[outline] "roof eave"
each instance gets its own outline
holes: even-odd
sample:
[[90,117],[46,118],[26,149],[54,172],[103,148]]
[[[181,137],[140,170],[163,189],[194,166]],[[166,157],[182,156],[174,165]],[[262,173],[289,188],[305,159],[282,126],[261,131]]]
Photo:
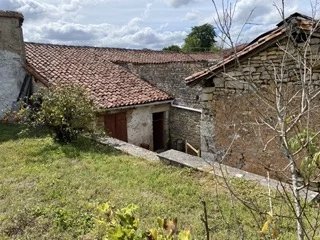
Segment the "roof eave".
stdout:
[[47,87],[51,86],[50,85],[49,81],[42,76],[32,67],[27,63],[25,66],[25,69],[28,74],[32,75],[35,79],[35,80],[40,82]]
[[118,106],[106,108],[101,108],[96,112],[99,113],[104,113],[108,111],[121,110],[129,109],[133,108],[149,106],[165,104],[170,104],[175,100],[171,99],[167,99],[165,100],[157,100],[150,102],[138,104],[128,105],[122,106]]
[[[285,30],[282,34],[277,36],[269,41],[266,42],[262,45],[254,49],[249,51],[241,56],[241,51],[245,50],[245,48],[232,56],[236,56],[229,61],[222,64],[223,60],[222,62],[216,64],[218,65],[220,64],[222,65],[218,67],[212,66],[210,70],[210,68],[192,76],[187,77],[185,80],[187,85],[192,86],[198,84],[201,80],[208,79],[216,75],[222,71],[222,69],[225,70],[236,65],[235,61],[242,61],[264,50],[275,43],[276,42],[282,39],[286,36]],[[266,34],[262,34],[261,36],[255,39],[255,41],[252,41],[246,48],[256,41],[258,41],[262,35],[263,37]],[[238,53],[240,56],[237,57]]]

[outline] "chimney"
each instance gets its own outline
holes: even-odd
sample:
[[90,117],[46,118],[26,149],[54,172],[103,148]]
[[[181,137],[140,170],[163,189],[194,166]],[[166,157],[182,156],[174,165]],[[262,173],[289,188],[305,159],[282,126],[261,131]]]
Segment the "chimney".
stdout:
[[24,18],[22,14],[17,12],[7,11],[0,11],[0,120],[6,112],[12,109],[16,104],[22,84],[26,74],[24,69],[25,61],[25,53],[22,29],[22,25]]

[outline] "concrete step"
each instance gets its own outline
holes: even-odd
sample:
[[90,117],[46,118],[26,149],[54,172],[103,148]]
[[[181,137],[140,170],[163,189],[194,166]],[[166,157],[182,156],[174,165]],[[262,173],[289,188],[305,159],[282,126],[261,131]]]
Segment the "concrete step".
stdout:
[[[278,191],[291,191],[291,185],[286,183],[281,182],[273,179],[267,179],[266,177],[255,174],[248,172],[222,164],[215,162],[207,162],[203,159],[199,157],[194,156],[175,150],[169,150],[158,154],[158,157],[163,161],[170,164],[188,167],[209,173],[219,177],[227,177],[239,178],[244,179],[249,181],[253,181],[263,186],[271,188]],[[302,196],[310,201],[315,200],[318,198],[319,193],[304,188],[300,191]]]

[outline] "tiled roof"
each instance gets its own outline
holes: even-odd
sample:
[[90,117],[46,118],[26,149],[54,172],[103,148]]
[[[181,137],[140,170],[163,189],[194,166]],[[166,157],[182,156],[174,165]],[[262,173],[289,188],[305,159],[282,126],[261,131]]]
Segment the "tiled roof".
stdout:
[[202,71],[196,73],[190,76],[185,79],[187,84],[191,84],[198,80],[208,76],[212,74],[212,73],[221,69],[228,64],[234,62],[234,60],[238,58],[238,59],[242,57],[263,45],[264,44],[274,39],[283,34],[286,30],[284,27],[280,27],[282,28],[277,28],[269,32],[268,33],[267,35],[263,36],[256,41],[252,43],[249,44],[241,50],[225,58],[221,61],[209,68]]
[[281,22],[277,25],[278,27],[272,30],[262,34],[255,39],[239,51],[225,58],[216,64],[202,71],[196,73],[190,76],[185,79],[187,84],[194,84],[202,79],[207,78],[220,71],[229,64],[232,65],[236,59],[241,59],[245,57],[269,43],[278,39],[283,36],[286,37],[287,25],[283,23],[287,23],[294,20],[296,27],[302,30],[310,30],[314,23],[311,18],[305,16],[298,13],[294,13],[288,17],[288,18]]
[[87,89],[95,104],[101,109],[135,105],[160,101],[170,100],[172,97],[131,73],[126,70],[125,68],[111,62],[105,55],[101,54],[101,49],[85,47],[72,47],[44,44],[25,43],[27,66],[27,70],[39,80],[48,84],[69,83],[78,85]]
[[244,44],[240,44],[236,46],[233,48],[224,49],[222,52],[223,53],[222,55],[222,59],[226,59],[227,58],[231,55],[235,54],[235,53],[240,51],[244,49],[247,45],[246,43],[242,43]]
[[213,60],[218,58],[219,56],[213,53],[179,53],[169,52],[150,50],[135,50],[129,49],[107,48],[97,48],[101,53],[105,57],[116,63],[127,63],[150,64],[156,64],[176,62],[200,62]]
[[215,60],[221,57],[217,54],[213,53],[178,53],[161,51],[145,49],[140,50],[119,48],[96,47],[86,46],[77,46],[59,45],[51,44],[29,43],[25,43],[28,45],[36,45],[40,47],[42,45],[49,48],[60,48],[67,49],[74,52],[80,52],[86,55],[95,55],[95,58],[97,58],[110,61],[114,63],[125,63],[148,64],[156,64],[178,62],[201,62]]

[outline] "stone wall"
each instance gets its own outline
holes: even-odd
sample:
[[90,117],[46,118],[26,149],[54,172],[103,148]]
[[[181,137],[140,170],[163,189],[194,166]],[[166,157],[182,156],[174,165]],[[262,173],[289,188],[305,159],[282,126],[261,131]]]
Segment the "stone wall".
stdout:
[[183,144],[186,140],[190,144],[197,149],[200,149],[200,126],[201,112],[198,111],[188,110],[176,107],[172,107],[170,110],[169,124],[170,128],[170,145],[172,149],[177,149],[179,140],[183,140]]
[[21,25],[23,20],[22,15],[14,13],[8,12],[4,12],[0,11],[0,85],[1,83],[0,92],[0,118],[6,111],[10,110],[17,100],[20,90],[23,81],[25,76],[24,66],[25,62],[25,55],[23,39]]
[[123,64],[123,66],[127,68],[132,72],[136,74],[141,78],[149,82],[160,89],[166,92],[175,97],[175,104],[191,107],[198,108],[200,107],[200,101],[201,87],[199,86],[192,88],[186,85],[184,79],[189,76],[195,72],[205,69],[209,64],[206,62],[200,62],[196,63],[175,63],[153,64]]
[[[226,149],[230,147],[230,151],[224,160],[226,164],[248,171],[262,175],[267,175],[267,169],[273,169],[272,177],[279,177],[280,171],[275,171],[285,168],[288,163],[280,149],[277,141],[271,137],[275,135],[271,130],[259,121],[263,115],[268,121],[272,121],[275,115],[274,109],[267,107],[266,103],[256,96],[258,92],[260,96],[269,97],[271,106],[274,102],[275,82],[283,82],[288,96],[298,87],[297,75],[297,62],[285,54],[279,49],[277,45],[273,45],[243,61],[240,67],[229,67],[226,71],[218,73],[211,81],[207,82],[202,92],[201,99],[203,107],[203,113],[201,117],[201,148],[203,156],[208,160],[218,160],[226,153]],[[320,80],[320,74],[314,70],[312,76],[308,76],[314,86],[319,86]],[[319,42],[314,42],[313,51],[310,56],[319,51]],[[320,116],[320,112],[314,110],[312,119],[318,120]],[[320,122],[315,121],[313,126],[320,127]],[[294,109],[296,103],[292,102],[290,107]],[[293,49],[291,54],[296,55]],[[315,56],[315,67],[317,61]],[[284,43],[277,43],[280,45]]]
[[[196,86],[192,88],[186,85],[184,79],[195,72],[205,69],[209,64],[206,62],[200,62],[196,63],[175,63],[153,64],[124,64],[122,65],[143,79],[149,82],[158,88],[174,96],[174,104],[197,109],[201,109],[200,99],[201,91],[201,86]],[[169,146],[174,149],[177,149],[177,141],[182,140],[183,144],[187,141],[196,148],[200,148],[200,113],[196,111],[192,111],[184,109],[171,108],[170,112],[169,129],[170,137]]]

